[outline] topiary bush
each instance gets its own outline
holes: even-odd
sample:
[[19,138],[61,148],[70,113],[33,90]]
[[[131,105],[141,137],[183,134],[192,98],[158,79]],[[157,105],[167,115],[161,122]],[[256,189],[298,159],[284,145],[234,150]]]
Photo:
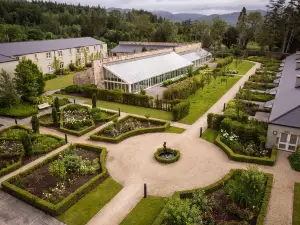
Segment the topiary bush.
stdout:
[[28,156],[32,156],[33,154],[33,150],[32,145],[31,138],[29,134],[24,134],[21,139],[24,149],[25,155]]
[[97,95],[95,94],[93,94],[92,99],[92,108],[96,108],[97,106]]
[[52,107],[52,115],[51,113],[53,123],[56,124],[58,123],[58,119],[57,108],[56,107]]
[[39,126],[40,128],[39,120],[37,116],[38,115],[33,115],[31,120],[32,128],[33,132],[35,133],[39,133]]
[[298,151],[295,153],[294,153],[288,157],[290,164],[291,168],[296,171],[300,172],[300,152],[298,148]]
[[173,107],[172,113],[173,119],[174,121],[178,121],[182,119],[189,114],[190,106],[190,102],[186,101],[182,102]]

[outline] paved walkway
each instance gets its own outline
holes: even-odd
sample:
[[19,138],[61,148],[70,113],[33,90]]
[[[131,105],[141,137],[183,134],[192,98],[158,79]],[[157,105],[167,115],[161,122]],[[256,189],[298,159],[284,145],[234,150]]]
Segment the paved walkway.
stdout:
[[[231,168],[247,168],[248,164],[231,161],[227,157],[217,146],[199,138],[199,128],[207,126],[206,122],[207,114],[211,112],[216,113],[220,113],[223,109],[223,104],[227,102],[233,98],[243,84],[259,65],[258,63],[244,76],[205,114],[193,125],[186,127],[188,129],[182,134],[155,133],[136,136],[128,139],[119,144],[112,144],[93,141],[89,140],[89,135],[102,128],[102,126],[81,137],[77,137],[69,135],[69,141],[75,143],[85,143],[102,146],[108,148],[107,166],[111,176],[124,187],[121,192],[116,195],[88,224],[91,225],[118,225],[123,219],[138,202],[142,197],[142,192],[143,184],[147,183],[149,194],[159,196],[170,196],[176,191],[196,188],[208,185],[217,181],[225,175]],[[258,166],[264,171],[274,174],[275,179],[265,225],[290,225],[292,220],[293,186],[295,181],[300,181],[300,173],[291,170],[287,158],[290,153],[282,152],[278,152],[278,163],[274,167]],[[168,165],[163,165],[159,163],[154,159],[153,155],[156,149],[163,146],[162,145],[165,140],[168,147],[179,149],[181,152],[181,158],[177,163]],[[24,167],[0,179],[1,182],[15,174],[26,169],[44,159],[41,158]],[[41,128],[41,133],[52,133],[63,137],[65,135],[58,131],[47,128]],[[47,157],[60,151],[66,147],[64,146],[44,157]],[[9,215],[10,210],[14,211],[16,207],[10,207],[6,215]],[[126,113],[122,113],[122,117],[126,116]]]

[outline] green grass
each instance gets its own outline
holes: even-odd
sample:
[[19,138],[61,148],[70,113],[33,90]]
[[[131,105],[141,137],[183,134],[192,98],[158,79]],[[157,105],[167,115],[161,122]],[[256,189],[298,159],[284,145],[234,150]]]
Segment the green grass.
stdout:
[[58,77],[57,78],[46,81],[45,91],[49,91],[63,88],[69,86],[73,84],[73,77],[79,73],[70,73],[72,74],[64,75],[58,75]]
[[180,121],[180,122],[188,124],[192,124],[200,117],[209,109],[238,81],[241,77],[242,76],[228,76],[227,79],[227,85],[223,81],[222,85],[220,76],[216,81],[213,78],[209,85],[205,85],[204,89],[199,89],[195,94],[191,96],[187,99],[191,104],[190,111],[189,115],[188,115]]
[[203,139],[212,143],[214,143],[215,140],[218,135],[219,132],[210,128],[207,128],[203,134],[202,135],[202,139]]
[[294,190],[294,202],[293,219],[293,225],[299,225],[300,223],[300,183],[295,183]]
[[155,220],[162,210],[166,203],[166,198],[150,196],[149,195],[146,199],[142,199],[137,205],[127,216],[121,223],[120,225],[151,225]]
[[171,127],[164,132],[167,133],[174,133],[179,134],[183,133],[186,129],[178,127],[170,126]]
[[108,203],[122,188],[122,186],[109,177],[99,185],[81,199],[65,212],[61,215],[56,218],[68,225],[84,225]]
[[239,75],[245,75],[255,64],[255,63],[243,60],[242,59],[239,63],[239,60],[234,59],[232,63],[231,63],[225,67],[225,70],[237,70]]
[[0,116],[5,116],[15,118],[25,118],[38,113],[38,110],[36,106],[29,103],[23,102],[21,100],[21,102],[17,104],[12,106],[11,108],[7,107],[0,107]]

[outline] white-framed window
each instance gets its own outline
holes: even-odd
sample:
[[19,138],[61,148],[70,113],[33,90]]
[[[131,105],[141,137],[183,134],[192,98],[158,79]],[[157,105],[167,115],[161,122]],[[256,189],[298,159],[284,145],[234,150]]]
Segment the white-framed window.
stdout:
[[52,65],[49,64],[48,67],[48,71],[50,74],[53,70]]
[[63,69],[64,67],[64,62],[60,62],[60,69]]
[[80,48],[77,48],[77,52],[78,54],[82,51],[81,50]]
[[281,133],[278,145],[278,148],[282,150],[295,152],[297,148],[298,139],[298,135],[287,133]]
[[85,48],[87,53],[89,53],[89,47],[87,47]]
[[35,61],[38,61],[38,57],[36,53],[35,56]]
[[72,55],[72,49],[69,49],[69,55]]
[[62,57],[63,55],[62,51],[60,51],[62,50],[58,51],[58,57]]
[[47,52],[46,54],[46,58],[49,59],[51,59],[51,52]]

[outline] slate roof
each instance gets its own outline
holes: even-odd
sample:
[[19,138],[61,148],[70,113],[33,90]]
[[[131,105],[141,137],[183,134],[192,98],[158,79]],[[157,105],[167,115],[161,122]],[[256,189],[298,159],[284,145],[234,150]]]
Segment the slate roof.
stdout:
[[[145,47],[148,51],[151,50],[156,50],[168,48],[172,48],[172,46],[152,45],[145,45],[147,46],[139,45],[133,45],[121,44],[110,50],[114,53],[132,53],[136,52],[137,53],[142,52],[143,47]],[[175,45],[173,46],[174,48],[175,46]]]
[[299,56],[295,54],[286,57],[284,68],[283,68],[281,80],[277,90],[276,99],[275,97],[273,108],[269,120],[271,124],[275,124],[285,126],[300,128],[300,88],[295,88],[296,78],[297,75],[300,75],[300,70],[296,70],[296,60]]
[[72,38],[64,39],[48,40],[36,41],[18,42],[4,43],[0,43],[0,54],[6,56],[17,56],[35,53],[52,51],[65,49],[81,47],[83,46],[96,45],[103,44],[103,42],[90,37],[85,37],[81,38]]
[[10,62],[13,61],[17,61],[17,59],[15,59],[1,55],[0,56],[0,63]]
[[171,53],[143,58],[130,61],[125,61],[118,63],[107,64],[103,67],[117,76],[128,84],[132,84],[144,80],[173,71],[177,70],[181,68],[187,67],[192,65],[192,63],[174,52]]

